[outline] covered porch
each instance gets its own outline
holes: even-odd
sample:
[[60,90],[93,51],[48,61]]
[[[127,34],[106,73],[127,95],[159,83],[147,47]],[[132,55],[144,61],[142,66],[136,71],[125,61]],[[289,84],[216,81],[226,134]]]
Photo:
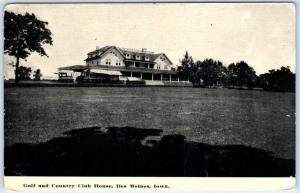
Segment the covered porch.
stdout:
[[168,73],[158,72],[153,72],[131,71],[121,71],[122,75],[128,77],[133,77],[140,78],[142,80],[160,81],[179,81],[179,76],[178,78],[177,74]]
[[125,60],[124,62],[126,67],[144,68],[153,69],[154,67],[154,63],[150,61],[143,61],[129,60]]

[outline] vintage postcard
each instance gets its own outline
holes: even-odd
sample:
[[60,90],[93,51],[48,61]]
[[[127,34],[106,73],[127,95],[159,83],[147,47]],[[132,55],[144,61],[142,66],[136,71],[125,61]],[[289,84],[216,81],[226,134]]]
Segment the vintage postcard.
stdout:
[[74,191],[129,192],[133,191],[162,192],[166,191],[253,190],[295,190],[295,82],[296,70],[295,5],[291,3],[88,3],[49,4],[7,4],[4,9],[4,129],[4,182],[7,190],[22,191],[46,191],[61,192]]

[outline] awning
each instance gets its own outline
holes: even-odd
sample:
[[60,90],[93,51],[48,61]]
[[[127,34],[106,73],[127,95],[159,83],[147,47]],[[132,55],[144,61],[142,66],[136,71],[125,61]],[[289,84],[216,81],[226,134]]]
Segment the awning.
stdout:
[[93,73],[101,74],[112,75],[118,76],[122,75],[120,71],[105,70],[101,69],[90,69],[90,72]]

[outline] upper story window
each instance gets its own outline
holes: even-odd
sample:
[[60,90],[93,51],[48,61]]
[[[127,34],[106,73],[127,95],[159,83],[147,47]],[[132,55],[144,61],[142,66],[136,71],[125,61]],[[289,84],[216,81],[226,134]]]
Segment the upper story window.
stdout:
[[121,64],[119,60],[116,60],[116,65],[118,66],[122,65]]
[[110,52],[110,53],[116,56],[118,55],[113,51]]
[[145,56],[145,60],[148,61],[149,61],[149,56]]
[[136,55],[136,59],[139,60],[140,60],[140,56],[138,55]]
[[111,59],[106,59],[106,64],[110,65],[111,63]]
[[159,58],[163,61],[165,61],[165,58],[162,56]]
[[128,54],[126,54],[126,58],[130,58],[130,55]]

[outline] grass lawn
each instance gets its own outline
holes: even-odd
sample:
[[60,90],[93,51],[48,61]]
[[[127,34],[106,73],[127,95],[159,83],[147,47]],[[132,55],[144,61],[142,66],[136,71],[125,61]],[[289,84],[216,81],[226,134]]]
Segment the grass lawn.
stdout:
[[147,129],[163,129],[162,135],[171,134],[180,134],[185,136],[187,141],[191,141],[217,145],[240,144],[274,152],[276,157],[291,159],[295,159],[295,93],[282,93],[240,90],[192,88],[169,88],[147,87],[138,88],[76,87],[41,87],[21,88],[5,88],[4,104],[5,108],[5,145],[9,146],[16,143],[35,143],[45,142],[56,137],[63,136],[65,131],[96,126],[101,127],[122,127],[126,126]]

